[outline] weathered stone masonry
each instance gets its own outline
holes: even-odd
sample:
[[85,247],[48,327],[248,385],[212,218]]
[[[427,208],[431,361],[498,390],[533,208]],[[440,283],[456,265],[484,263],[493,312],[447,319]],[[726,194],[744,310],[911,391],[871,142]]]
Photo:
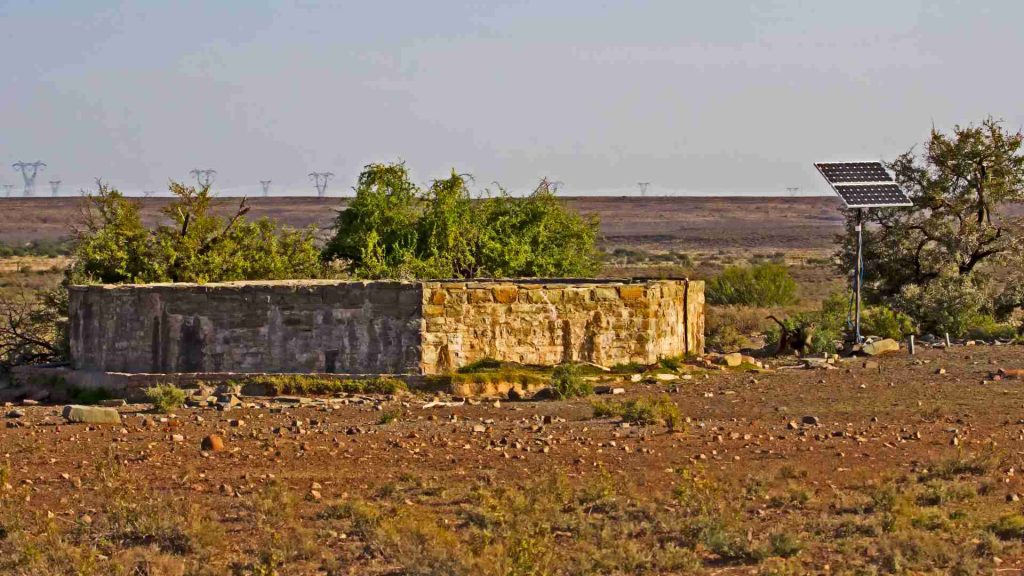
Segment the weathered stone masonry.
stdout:
[[104,286],[73,286],[70,293],[71,352],[73,367],[82,371],[144,373],[293,372],[430,374],[443,373],[484,357],[536,364],[554,364],[566,361],[588,361],[603,365],[630,362],[651,363],[662,357],[703,351],[703,282],[679,280],[626,281],[530,280],[463,282],[357,282],[304,280],[300,281]]

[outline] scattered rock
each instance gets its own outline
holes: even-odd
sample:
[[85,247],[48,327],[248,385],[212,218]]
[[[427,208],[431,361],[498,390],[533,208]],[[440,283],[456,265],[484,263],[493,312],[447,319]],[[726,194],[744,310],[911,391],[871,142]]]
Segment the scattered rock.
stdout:
[[218,452],[223,451],[225,447],[223,439],[217,435],[208,435],[201,440],[201,448],[203,451],[214,452]]
[[656,379],[660,381],[673,381],[678,380],[679,376],[677,374],[667,373],[660,373],[656,375]]
[[869,356],[878,356],[886,353],[897,352],[900,350],[900,343],[893,339],[887,338],[864,344],[861,348],[861,352]]
[[126,400],[122,399],[108,399],[102,400],[99,404],[100,406],[113,408],[126,406],[127,404]]
[[14,409],[6,413],[6,418],[13,419],[21,418],[25,416],[24,410]]
[[63,408],[62,416],[67,422],[76,423],[99,424],[118,424],[122,421],[119,414],[116,409],[103,407],[74,405],[68,405]]
[[819,418],[815,416],[807,415],[808,416],[803,416],[801,422],[806,425],[810,425],[815,426],[819,425]]
[[743,363],[744,359],[742,353],[734,352],[736,353],[725,354],[718,358],[718,363],[728,367],[738,367]]

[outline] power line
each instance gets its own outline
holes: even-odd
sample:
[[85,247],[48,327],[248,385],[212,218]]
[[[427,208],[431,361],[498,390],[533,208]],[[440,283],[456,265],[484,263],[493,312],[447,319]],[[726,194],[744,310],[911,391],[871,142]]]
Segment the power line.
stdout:
[[194,169],[189,172],[196,178],[198,185],[204,188],[210,188],[218,171],[211,169]]
[[46,164],[40,161],[28,163],[28,162],[19,161],[12,165],[14,169],[20,171],[24,180],[24,196],[32,196],[35,186],[35,180],[37,175],[40,170],[46,167]]
[[329,172],[313,172],[309,174],[310,179],[313,180],[319,197],[325,196],[328,180],[334,176],[334,174]]

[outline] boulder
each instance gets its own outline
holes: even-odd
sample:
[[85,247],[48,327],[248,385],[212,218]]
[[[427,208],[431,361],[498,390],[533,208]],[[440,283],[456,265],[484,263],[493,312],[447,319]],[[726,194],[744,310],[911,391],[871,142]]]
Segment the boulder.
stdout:
[[734,352],[736,353],[725,354],[718,358],[718,362],[723,365],[730,367],[736,367],[740,366],[743,362],[743,355],[738,352]]
[[121,420],[117,409],[103,407],[75,405],[68,405],[63,408],[62,416],[67,422],[74,423],[101,424],[120,424]]
[[900,349],[900,345],[896,340],[887,338],[864,344],[861,348],[861,352],[869,356],[876,356],[887,353],[894,352],[898,352]]

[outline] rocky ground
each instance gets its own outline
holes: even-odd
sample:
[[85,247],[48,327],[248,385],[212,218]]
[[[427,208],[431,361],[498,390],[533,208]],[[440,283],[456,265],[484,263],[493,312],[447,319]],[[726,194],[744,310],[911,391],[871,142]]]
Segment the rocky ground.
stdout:
[[[605,391],[622,387],[625,392],[559,401],[464,401],[413,394],[315,399],[245,397],[231,409],[182,408],[169,415],[152,413],[147,405],[122,406],[118,425],[67,423],[59,406],[9,404],[0,439],[0,571],[18,574],[314,574],[775,573],[1012,573],[1024,564],[1021,467],[1024,444],[1024,380],[993,376],[998,369],[1024,368],[1024,348],[1017,346],[962,346],[838,362],[834,367],[708,370],[687,365],[675,377],[616,378]],[[666,396],[680,411],[678,423],[659,413]]]

